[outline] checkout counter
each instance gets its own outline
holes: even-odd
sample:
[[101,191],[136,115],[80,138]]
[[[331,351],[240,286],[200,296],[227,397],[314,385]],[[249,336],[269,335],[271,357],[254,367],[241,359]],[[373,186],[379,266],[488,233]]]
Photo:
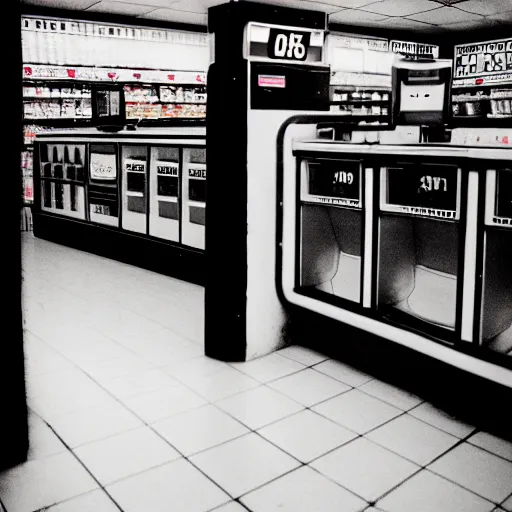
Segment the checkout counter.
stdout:
[[[451,144],[403,143],[358,144],[331,140],[293,140],[284,156],[283,179],[281,289],[286,301],[433,355],[432,346],[452,349],[454,359],[462,352],[502,367],[511,383],[512,348],[512,146],[506,142],[472,147],[456,143],[461,137],[455,129]],[[391,141],[393,132],[387,132],[386,138]]]
[[170,127],[165,129],[141,128],[135,131],[126,129],[115,132],[101,132],[95,129],[56,131],[41,134],[36,138],[34,176],[35,190],[34,213],[34,234],[39,237],[192,281],[202,283],[205,239],[206,173],[205,127]]

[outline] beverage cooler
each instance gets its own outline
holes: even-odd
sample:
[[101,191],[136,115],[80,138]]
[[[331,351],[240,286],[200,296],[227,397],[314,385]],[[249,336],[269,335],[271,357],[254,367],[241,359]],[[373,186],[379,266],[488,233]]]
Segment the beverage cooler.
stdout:
[[317,139],[309,141],[295,140],[284,155],[280,179],[282,190],[282,229],[278,247],[282,256],[279,285],[284,302],[301,307],[402,344],[473,371],[473,363],[462,364],[461,353],[486,364],[512,369],[512,181],[511,148],[475,148],[444,144],[357,144]]
[[182,265],[202,270],[205,231],[206,181],[205,128],[181,128],[164,129],[143,129],[104,133],[91,129],[46,133],[36,139],[36,155],[35,178],[39,190],[34,209],[34,234],[41,237],[126,261],[161,272],[181,277],[179,270]]
[[300,187],[300,230],[301,236],[299,285],[304,292],[319,294],[327,299],[340,299],[360,304],[362,299],[362,257],[364,252],[363,235],[363,225],[362,166],[361,161],[348,159],[338,160],[321,158],[316,160],[306,159],[301,162]]
[[481,312],[481,323],[479,334],[482,346],[491,351],[512,356],[512,165],[486,170],[486,190],[485,221],[483,247]]
[[458,296],[461,274],[460,257],[464,250],[464,230],[461,226],[461,189],[462,175],[460,167],[443,161],[423,163],[424,159],[413,161],[397,155],[385,166],[374,171],[379,177],[379,206],[377,215],[376,294],[376,302],[379,313],[390,319],[426,331],[439,334],[441,338],[452,339],[457,326]]

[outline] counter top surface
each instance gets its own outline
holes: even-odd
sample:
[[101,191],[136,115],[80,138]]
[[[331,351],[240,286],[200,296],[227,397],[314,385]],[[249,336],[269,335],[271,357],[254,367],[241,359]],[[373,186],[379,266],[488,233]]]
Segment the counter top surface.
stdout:
[[385,155],[424,156],[435,156],[478,159],[501,160],[512,160],[512,146],[496,147],[483,146],[479,147],[462,146],[449,144],[416,143],[404,144],[357,144],[339,141],[321,140],[317,139],[316,140],[294,141],[293,149],[297,151],[350,154]]

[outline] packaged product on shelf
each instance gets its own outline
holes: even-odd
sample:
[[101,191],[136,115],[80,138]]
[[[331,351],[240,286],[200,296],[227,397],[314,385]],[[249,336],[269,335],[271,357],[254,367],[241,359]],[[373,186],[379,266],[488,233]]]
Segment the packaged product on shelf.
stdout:
[[53,98],[57,98],[61,96],[61,90],[58,88],[52,88],[50,94],[51,97]]
[[176,90],[176,101],[179,102],[183,102],[184,100],[184,92],[182,87],[178,87]]
[[172,102],[176,101],[176,87],[169,86],[171,87],[161,87],[160,90],[160,100],[163,102]]
[[193,102],[195,98],[193,97],[195,96],[194,91],[193,89],[187,88],[188,89],[184,89],[184,101],[187,102]]
[[47,117],[50,118],[57,118],[61,117],[61,104],[58,102],[48,102],[48,108],[47,113],[48,111]]
[[74,100],[70,99],[66,99],[62,101],[62,104],[60,116],[64,118],[71,118],[76,117],[75,106]]
[[82,89],[82,97],[85,98],[91,98],[91,89],[89,86],[85,85]]
[[34,118],[35,116],[35,104],[32,102],[25,102],[24,105],[24,114],[25,118]]
[[70,97],[72,94],[72,89],[70,88],[62,88],[61,91],[61,97],[66,98]]
[[51,97],[51,89],[48,87],[43,87],[42,90],[42,97],[48,98]]
[[199,88],[201,89],[196,89],[195,92],[193,100],[199,103],[206,103],[206,93],[204,90],[204,88]]
[[89,98],[85,98],[81,100],[82,116],[85,117],[92,117],[92,110],[91,99]]

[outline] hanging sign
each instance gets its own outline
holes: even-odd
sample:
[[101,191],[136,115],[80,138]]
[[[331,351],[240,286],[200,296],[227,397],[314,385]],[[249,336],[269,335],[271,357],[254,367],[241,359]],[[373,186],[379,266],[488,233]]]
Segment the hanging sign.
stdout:
[[512,38],[498,40],[485,42],[460,45],[455,46],[454,65],[454,85],[473,85],[509,83],[512,82]]
[[427,44],[403,41],[393,40],[390,43],[390,49],[392,53],[397,53],[415,59],[426,59],[433,60],[439,58],[439,46]]

